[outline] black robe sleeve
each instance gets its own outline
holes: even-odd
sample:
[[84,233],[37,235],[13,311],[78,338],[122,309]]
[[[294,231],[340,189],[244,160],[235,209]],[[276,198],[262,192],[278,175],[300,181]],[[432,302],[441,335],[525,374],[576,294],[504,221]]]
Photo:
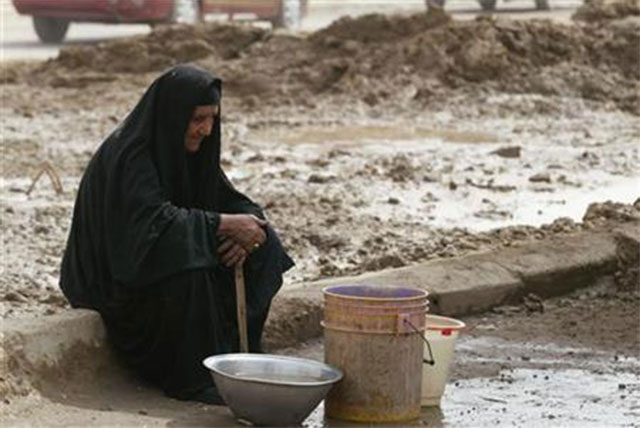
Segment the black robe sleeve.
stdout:
[[108,210],[113,214],[106,219],[107,229],[114,231],[109,235],[111,251],[108,255],[116,281],[137,286],[143,286],[181,271],[190,269],[215,267],[218,261],[216,232],[219,224],[219,214],[195,208],[180,208],[169,202],[160,185],[155,168],[147,151],[143,149],[138,156],[129,157],[126,165],[118,170],[124,171],[116,185],[123,186],[113,194],[126,196],[112,201]]

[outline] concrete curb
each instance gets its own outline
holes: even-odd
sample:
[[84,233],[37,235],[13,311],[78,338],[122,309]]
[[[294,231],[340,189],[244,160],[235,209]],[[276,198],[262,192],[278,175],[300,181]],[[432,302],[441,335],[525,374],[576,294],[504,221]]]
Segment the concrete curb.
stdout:
[[[332,285],[362,284],[406,286],[420,288],[430,293],[430,311],[441,315],[458,316],[481,312],[503,304],[517,302],[522,296],[532,293],[545,297],[564,294],[582,286],[587,286],[601,276],[613,274],[617,266],[618,239],[614,233],[601,233],[585,232],[565,237],[558,237],[521,246],[455,258],[436,260],[412,266],[310,283],[281,295],[273,306],[287,304],[295,308],[294,301],[303,306],[303,310],[288,317],[270,317],[265,334],[265,344],[273,347],[292,346],[298,341],[310,339],[323,333],[318,321],[322,318],[322,288]],[[296,335],[281,334],[281,330],[294,328],[298,331]],[[637,223],[633,230],[639,230]],[[629,237],[631,229],[626,229]]]
[[34,389],[41,389],[42,385],[48,381],[72,372],[86,371],[90,373],[96,373],[95,369],[104,366],[112,357],[110,349],[106,342],[106,334],[101,318],[97,312],[89,310],[70,310],[61,314],[41,319],[37,322],[27,319],[4,320],[0,337],[0,395],[26,395]]
[[[543,297],[562,294],[589,284],[601,276],[614,274],[618,264],[618,244],[632,242],[637,250],[640,242],[639,222],[609,233],[585,232],[566,237],[559,237],[522,246],[456,258],[432,261],[413,266],[305,284],[295,289],[284,291],[274,299],[264,338],[266,350],[292,346],[322,335],[321,325],[323,300],[321,289],[326,286],[340,284],[379,284],[416,287],[430,291],[431,311],[443,315],[458,316],[480,312],[502,304],[514,302],[530,292]],[[5,320],[2,327],[0,355],[0,393],[26,394],[30,387],[38,389],[43,379],[68,371],[90,361],[92,367],[101,362],[108,364],[113,358],[110,354],[102,321],[96,312],[84,310],[72,310],[37,320]]]

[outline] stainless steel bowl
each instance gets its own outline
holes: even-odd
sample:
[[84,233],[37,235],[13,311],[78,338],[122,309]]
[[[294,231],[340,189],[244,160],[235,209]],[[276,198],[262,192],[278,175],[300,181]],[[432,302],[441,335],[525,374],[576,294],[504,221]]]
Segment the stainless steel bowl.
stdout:
[[338,382],[343,376],[340,370],[320,362],[306,359],[265,354],[225,354],[206,358],[203,363],[211,372],[218,390],[237,419],[243,419],[258,425],[288,426],[301,424],[326,395],[334,383]]

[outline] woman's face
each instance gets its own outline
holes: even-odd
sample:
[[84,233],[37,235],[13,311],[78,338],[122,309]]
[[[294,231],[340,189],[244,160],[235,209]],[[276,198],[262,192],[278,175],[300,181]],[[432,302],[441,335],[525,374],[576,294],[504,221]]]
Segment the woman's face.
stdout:
[[219,107],[216,105],[202,105],[196,107],[194,110],[185,135],[185,147],[188,152],[193,153],[197,152],[200,148],[203,139],[210,134],[219,111]]

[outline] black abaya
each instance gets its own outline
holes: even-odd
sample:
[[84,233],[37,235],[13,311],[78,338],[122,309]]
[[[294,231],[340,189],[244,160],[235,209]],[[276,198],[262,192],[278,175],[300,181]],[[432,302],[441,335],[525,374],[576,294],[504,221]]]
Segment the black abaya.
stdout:
[[[188,155],[184,147],[184,136],[192,113],[206,91],[221,94],[221,82],[206,72],[192,66],[178,66],[166,72],[153,83],[128,117],[104,142],[94,156],[84,174],[77,196],[71,230],[61,269],[61,288],[73,307],[91,308],[100,312],[105,322],[109,338],[124,360],[146,378],[162,387],[169,396],[187,399],[199,390],[212,386],[212,379],[201,363],[206,356],[237,351],[238,342],[233,271],[217,261],[219,213],[250,213],[263,218],[262,210],[248,198],[234,189],[220,168],[220,122],[218,117],[210,136],[205,139],[196,155]],[[250,351],[260,352],[260,338],[271,300],[282,284],[282,274],[293,265],[272,228],[267,227],[267,241],[246,260],[245,270]]]

